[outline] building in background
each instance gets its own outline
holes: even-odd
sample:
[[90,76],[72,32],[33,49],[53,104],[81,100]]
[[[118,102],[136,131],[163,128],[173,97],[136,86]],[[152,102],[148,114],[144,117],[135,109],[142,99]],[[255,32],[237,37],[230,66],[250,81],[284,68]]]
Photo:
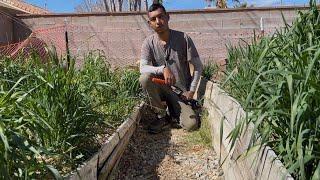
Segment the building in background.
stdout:
[[14,22],[15,20],[18,24],[19,23],[19,19],[15,17],[17,13],[18,14],[45,14],[50,13],[46,10],[24,2],[19,0],[0,0],[0,46],[2,45],[6,45],[12,43],[20,41],[20,39],[15,38]]

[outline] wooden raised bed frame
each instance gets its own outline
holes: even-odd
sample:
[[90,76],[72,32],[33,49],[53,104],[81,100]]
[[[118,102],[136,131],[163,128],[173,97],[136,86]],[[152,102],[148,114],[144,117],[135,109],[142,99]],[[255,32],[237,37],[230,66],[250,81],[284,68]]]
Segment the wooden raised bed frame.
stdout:
[[[245,152],[249,144],[250,139],[253,126],[253,124],[249,124],[247,131],[236,142],[235,146],[231,150],[229,139],[227,137],[240,119],[246,116],[245,112],[237,101],[220,88],[218,84],[208,81],[202,77],[198,86],[198,91],[197,95],[199,99],[203,94],[204,102],[204,106],[207,110],[209,114],[209,121],[212,138],[212,144],[215,150],[220,157],[220,162],[224,161],[222,167],[224,174],[226,180],[232,179],[233,180],[256,180],[254,179],[273,180],[284,179],[289,180],[293,179],[287,171],[281,161],[277,157],[274,151],[268,146],[256,151],[249,155],[237,158]],[[222,137],[219,136],[222,130]]]
[[139,106],[135,107],[133,112],[130,117],[125,120],[118,128],[114,134],[101,146],[100,150],[87,161],[84,164],[81,168],[79,168],[68,177],[68,179],[73,180],[77,180],[81,179],[85,180],[89,179],[91,180],[100,179],[104,180],[109,178],[120,159],[123,152],[124,152],[125,148],[128,143],[130,138],[135,130],[141,118],[142,110],[144,103],[141,103]]

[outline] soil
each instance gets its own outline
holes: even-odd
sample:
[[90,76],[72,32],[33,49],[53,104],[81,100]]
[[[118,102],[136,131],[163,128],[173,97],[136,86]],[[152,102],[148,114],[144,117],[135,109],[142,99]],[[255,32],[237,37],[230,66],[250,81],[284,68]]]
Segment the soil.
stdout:
[[145,129],[148,123],[143,119],[136,131],[133,135],[120,161],[116,171],[112,179],[127,180],[125,179],[143,180],[147,179],[154,180],[160,179],[161,180],[171,180],[178,179],[176,180],[197,179],[220,180],[224,179],[223,172],[219,165],[219,159],[213,148],[200,144],[194,144],[186,143],[186,137],[189,133],[182,129],[168,128],[158,134],[149,134]]

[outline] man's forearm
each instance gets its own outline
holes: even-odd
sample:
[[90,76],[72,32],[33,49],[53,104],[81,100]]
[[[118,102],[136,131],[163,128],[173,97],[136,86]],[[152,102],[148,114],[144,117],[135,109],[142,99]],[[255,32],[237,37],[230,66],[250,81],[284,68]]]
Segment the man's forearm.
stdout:
[[195,92],[197,85],[199,81],[200,77],[202,74],[202,64],[200,60],[200,58],[196,58],[194,59],[189,63],[193,64],[194,68],[193,78],[191,82],[190,89],[190,91]]
[[143,65],[145,66],[140,67],[140,73],[150,73],[158,75],[160,75],[164,72],[163,71],[164,66],[154,67],[156,66],[147,65]]
[[164,66],[160,66],[156,67],[157,66],[148,65],[147,60],[143,60],[143,58],[140,62],[140,73],[150,73],[158,75],[161,75],[163,72]]

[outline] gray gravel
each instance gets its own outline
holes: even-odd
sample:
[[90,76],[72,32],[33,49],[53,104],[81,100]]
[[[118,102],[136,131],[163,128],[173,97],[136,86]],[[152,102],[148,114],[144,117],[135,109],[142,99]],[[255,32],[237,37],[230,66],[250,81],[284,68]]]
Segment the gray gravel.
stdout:
[[187,132],[181,129],[173,129],[169,128],[159,134],[154,135],[148,134],[141,125],[133,135],[121,159],[114,177],[114,179],[119,179],[123,180],[130,179],[153,179],[171,179],[183,180],[190,179],[196,179],[209,180],[216,179],[220,180],[224,179],[223,172],[219,167],[219,162],[218,157],[212,148],[209,148],[199,144],[194,145],[186,144],[184,140]]

